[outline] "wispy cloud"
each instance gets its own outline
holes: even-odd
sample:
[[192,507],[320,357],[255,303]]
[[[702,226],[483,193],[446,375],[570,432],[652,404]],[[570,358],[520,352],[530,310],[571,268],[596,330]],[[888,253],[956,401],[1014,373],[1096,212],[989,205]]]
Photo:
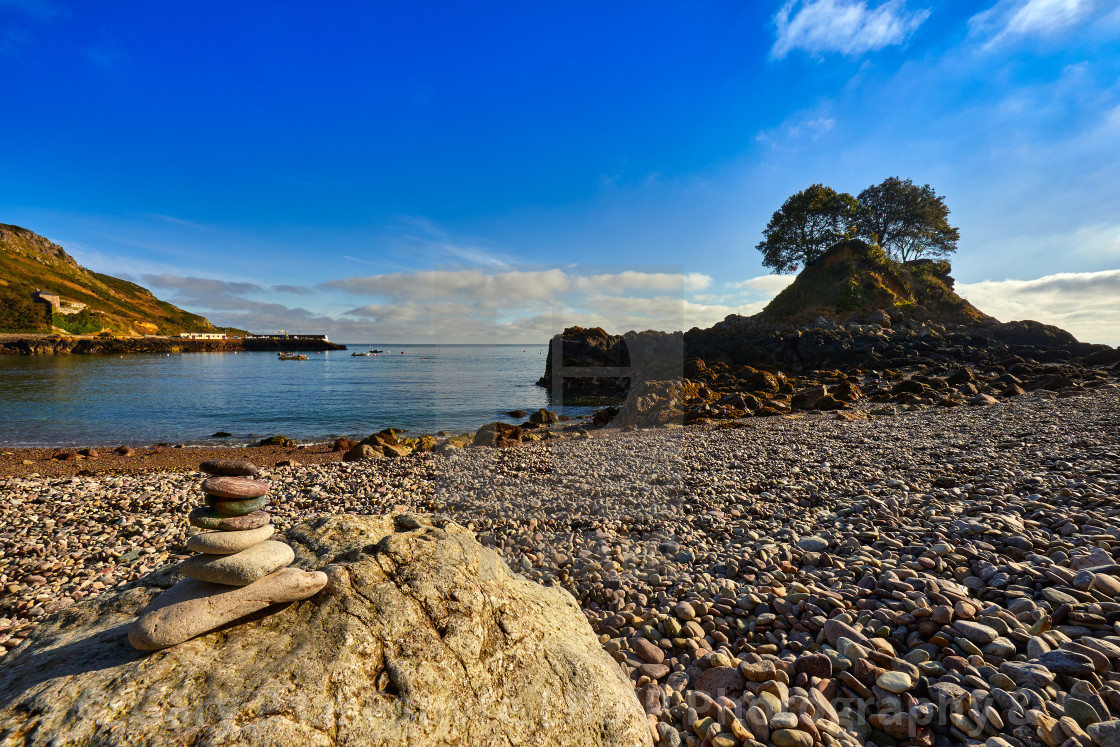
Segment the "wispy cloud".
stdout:
[[207,230],[205,226],[188,220],[173,216],[156,213],[146,213],[147,216],[161,222],[184,227],[200,230]]
[[424,271],[344,278],[327,281],[323,286],[355,294],[400,299],[434,298],[445,299],[467,299],[479,303],[507,303],[510,299],[537,300],[552,298],[565,293],[584,293],[608,290],[615,292],[690,292],[703,290],[713,282],[709,276],[698,273],[681,274],[677,273],[626,271],[614,273],[580,274],[554,268],[542,270],[507,270],[499,272],[488,272],[476,269]]
[[981,40],[984,48],[990,48],[1014,37],[1027,36],[1053,36],[1088,18],[1095,9],[1093,0],[1001,0],[993,6],[971,17],[968,22],[971,36]]
[[1054,274],[1031,280],[1007,280],[957,284],[956,291],[982,310],[1003,321],[1032,319],[1062,327],[1084,341],[1120,346],[1120,269],[1096,272]]
[[166,274],[144,274],[141,279],[150,286],[166,289],[170,289],[180,292],[213,296],[226,295],[241,295],[249,293],[262,291],[261,287],[252,283],[234,282],[214,279]]
[[798,147],[803,144],[815,142],[835,128],[836,122],[835,118],[817,111],[802,111],[794,114],[776,128],[759,132],[754,139],[758,142],[768,145],[773,148],[784,146]]
[[742,291],[753,291],[774,296],[793,282],[796,276],[792,275],[772,275],[751,278],[741,281],[727,283],[727,287]]
[[468,237],[455,236],[424,216],[402,216],[398,218],[398,234],[393,241],[413,254],[425,255],[432,259],[485,266],[501,267],[518,263],[516,259],[486,246],[484,242]]
[[908,11],[904,0],[890,0],[870,9],[864,0],[789,0],[779,10],[774,19],[777,30],[777,37],[770,54],[775,59],[782,59],[794,50],[801,50],[813,56],[820,56],[826,53],[857,55],[903,43],[929,16],[930,11],[926,9]]

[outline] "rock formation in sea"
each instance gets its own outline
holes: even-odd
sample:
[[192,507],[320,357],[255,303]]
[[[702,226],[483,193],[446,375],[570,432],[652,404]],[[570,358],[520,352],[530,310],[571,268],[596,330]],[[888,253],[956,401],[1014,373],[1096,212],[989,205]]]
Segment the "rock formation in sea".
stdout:
[[[841,242],[808,267],[760,313],[750,317],[733,315],[707,329],[694,328],[682,334],[649,331],[612,335],[601,329],[568,328],[552,339],[541,385],[551,390],[554,398],[570,403],[592,394],[627,398],[620,415],[598,418],[619,425],[656,425],[736,418],[751,414],[774,415],[800,410],[841,410],[865,396],[887,404],[984,404],[1035,388],[1056,390],[1080,382],[1083,371],[1120,364],[1120,349],[1078,341],[1070,332],[1032,320],[1000,323],[955,294],[948,262],[923,260],[899,264],[888,261],[877,249],[858,241]],[[968,379],[944,381],[954,375]]]

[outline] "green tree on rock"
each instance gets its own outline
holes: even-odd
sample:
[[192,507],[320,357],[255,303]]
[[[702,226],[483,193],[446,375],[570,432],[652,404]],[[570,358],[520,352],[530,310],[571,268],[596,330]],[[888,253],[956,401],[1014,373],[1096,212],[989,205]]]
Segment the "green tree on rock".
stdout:
[[896,177],[891,177],[878,184],[867,188],[858,195],[860,235],[877,244],[894,260],[904,262],[926,256],[946,256],[956,251],[960,231],[948,223],[949,211],[944,202],[928,184],[920,187],[914,184],[910,179],[902,180]]
[[847,193],[840,193],[821,184],[816,184],[788,198],[779,210],[774,213],[763,233],[764,240],[755,247],[763,254],[763,264],[777,273],[791,273],[819,258],[829,246],[854,234],[859,208],[857,200]]

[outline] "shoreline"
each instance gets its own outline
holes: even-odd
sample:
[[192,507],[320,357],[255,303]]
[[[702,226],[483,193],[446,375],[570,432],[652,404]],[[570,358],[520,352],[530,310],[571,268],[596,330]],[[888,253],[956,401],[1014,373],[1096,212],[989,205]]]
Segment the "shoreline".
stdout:
[[[342,462],[345,451],[333,450],[333,440],[285,446],[248,444],[223,446],[154,444],[134,447],[135,453],[127,456],[115,453],[116,447],[61,446],[45,447],[0,447],[0,479],[34,476],[51,478],[81,477],[168,472],[172,473],[196,471],[203,461],[248,460],[263,468],[311,466]],[[527,432],[553,438],[567,431],[580,430],[587,421],[582,415],[553,425],[541,425]],[[415,434],[395,429],[406,439],[435,439],[440,442],[457,437],[472,437],[476,431],[457,433],[438,431],[450,435]],[[59,454],[73,454],[72,459],[57,459]],[[367,436],[357,436],[348,439],[354,444]],[[82,452],[94,452],[93,457]]]
[[263,338],[245,339],[203,340],[166,337],[121,337],[93,335],[27,334],[0,334],[0,355],[125,355],[220,352],[319,352],[346,351],[348,347],[323,340],[296,340]]

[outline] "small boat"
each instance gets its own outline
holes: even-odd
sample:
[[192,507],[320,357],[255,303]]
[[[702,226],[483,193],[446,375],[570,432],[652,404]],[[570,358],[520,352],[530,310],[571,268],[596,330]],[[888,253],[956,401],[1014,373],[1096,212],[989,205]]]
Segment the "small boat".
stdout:
[[308,356],[300,354],[284,353],[280,353],[278,356],[279,360],[308,360]]
[[350,357],[367,357],[371,355],[371,353],[367,352],[353,352]]

